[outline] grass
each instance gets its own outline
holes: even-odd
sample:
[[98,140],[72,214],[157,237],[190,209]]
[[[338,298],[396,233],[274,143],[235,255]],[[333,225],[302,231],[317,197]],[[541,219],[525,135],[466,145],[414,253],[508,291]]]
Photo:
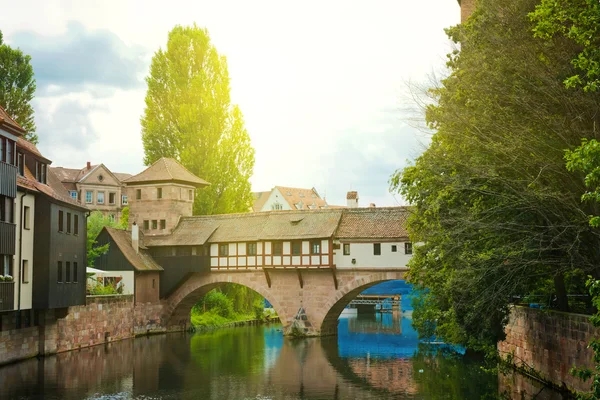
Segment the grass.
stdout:
[[206,328],[211,327],[220,327],[232,322],[254,320],[256,317],[252,314],[242,314],[234,313],[229,317],[224,317],[214,312],[209,311],[204,313],[199,314],[195,314],[191,316],[191,320],[192,324],[196,327]]

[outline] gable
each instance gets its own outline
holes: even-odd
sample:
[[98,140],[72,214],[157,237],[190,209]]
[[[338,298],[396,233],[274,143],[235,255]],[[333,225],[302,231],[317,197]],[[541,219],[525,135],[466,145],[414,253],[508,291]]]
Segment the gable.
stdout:
[[274,210],[273,206],[276,204],[281,204],[283,210],[293,210],[281,192],[276,188],[274,188],[269,196],[267,201],[265,202],[260,211],[270,211]]
[[85,175],[81,179],[79,182],[83,184],[97,185],[116,186],[121,186],[121,184],[111,171],[102,164],[100,164]]

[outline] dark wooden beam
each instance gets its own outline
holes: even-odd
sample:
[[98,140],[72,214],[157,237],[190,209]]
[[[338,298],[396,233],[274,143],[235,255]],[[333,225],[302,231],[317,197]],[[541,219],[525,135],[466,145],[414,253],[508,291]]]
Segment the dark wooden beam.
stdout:
[[296,269],[297,272],[300,285],[300,286],[302,289],[304,285],[303,278],[301,272],[301,270],[297,268]]
[[263,268],[264,273],[266,278],[267,283],[269,288],[271,288],[272,282],[271,284],[271,279],[268,270],[265,268]]
[[332,274],[333,279],[335,288],[335,290],[338,290],[338,282],[336,272],[336,266],[334,265],[332,265],[330,269]]

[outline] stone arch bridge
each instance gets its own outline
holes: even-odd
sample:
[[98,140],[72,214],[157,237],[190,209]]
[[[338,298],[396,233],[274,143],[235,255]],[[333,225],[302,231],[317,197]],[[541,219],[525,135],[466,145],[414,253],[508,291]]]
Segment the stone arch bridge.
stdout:
[[397,268],[358,268],[339,270],[333,276],[330,271],[320,270],[309,270],[301,272],[302,276],[300,279],[296,270],[272,270],[266,278],[264,271],[234,271],[212,272],[208,274],[197,273],[192,275],[167,298],[163,300],[163,321],[168,331],[185,330],[189,325],[191,308],[209,291],[225,283],[233,283],[245,286],[257,292],[270,302],[280,318],[283,325],[285,334],[290,334],[295,319],[300,309],[304,310],[307,319],[302,322],[303,334],[309,336],[336,335],[338,318],[345,306],[361,292],[374,285],[384,281],[405,279],[406,267]]

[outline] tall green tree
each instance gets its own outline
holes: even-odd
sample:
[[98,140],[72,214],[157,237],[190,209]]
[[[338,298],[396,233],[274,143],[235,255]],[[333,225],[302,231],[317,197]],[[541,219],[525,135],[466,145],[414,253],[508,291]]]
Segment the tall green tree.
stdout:
[[30,63],[31,59],[30,55],[24,55],[20,49],[14,49],[3,42],[3,35],[0,31],[0,104],[6,111],[21,127],[27,131],[27,139],[35,144],[38,144],[38,138],[35,133],[36,129],[34,118],[34,111],[31,104],[36,88],[36,83],[32,66]]
[[579,44],[560,36],[543,39],[534,37],[535,24],[528,17],[539,1],[535,0],[480,0],[476,11],[467,22],[448,30],[449,36],[462,47],[448,56],[449,75],[429,93],[436,101],[426,109],[426,121],[435,132],[431,145],[414,164],[392,176],[391,185],[415,206],[409,224],[413,242],[421,242],[410,263],[410,279],[422,290],[412,317],[421,333],[438,335],[447,340],[476,348],[494,347],[497,340],[502,338],[510,302],[516,296],[527,296],[534,301],[553,295],[558,309],[569,310],[567,292],[585,284],[581,278],[587,274],[600,275],[600,233],[588,224],[589,215],[597,215],[597,205],[579,201],[586,189],[583,174],[573,175],[565,168],[564,153],[579,146],[582,137],[593,138],[600,123],[598,94],[588,90],[566,88],[563,81],[579,72],[572,62],[582,50]]
[[250,181],[254,164],[254,151],[239,107],[230,103],[230,81],[225,57],[219,54],[211,41],[207,30],[194,26],[176,26],[169,34],[166,49],[158,49],[153,58],[147,82],[146,106],[142,120],[142,138],[145,151],[144,163],[149,164],[164,156],[177,159],[192,172],[211,183],[209,187],[198,191],[194,205],[194,214],[207,214],[245,212],[250,209],[252,198]]

